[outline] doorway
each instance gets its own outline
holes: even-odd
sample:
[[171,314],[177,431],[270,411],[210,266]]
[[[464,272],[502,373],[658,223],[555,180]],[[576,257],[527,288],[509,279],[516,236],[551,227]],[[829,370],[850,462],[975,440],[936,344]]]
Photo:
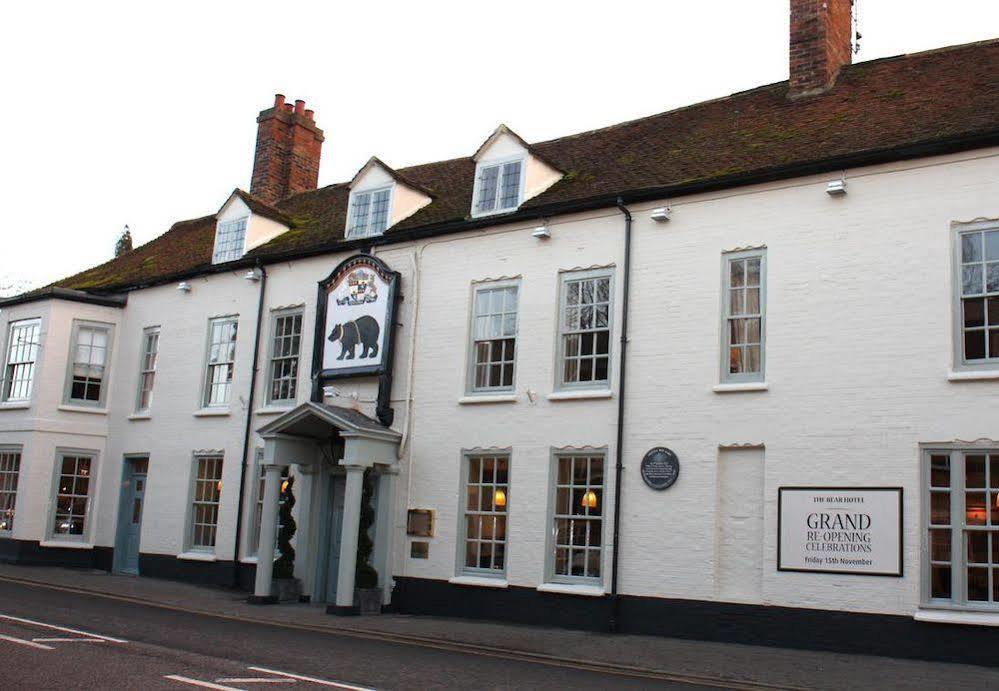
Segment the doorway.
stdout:
[[147,483],[148,465],[148,457],[133,457],[124,459],[119,509],[119,514],[114,556],[116,572],[139,575],[139,554],[142,518],[144,510],[144,495]]
[[317,559],[316,600],[335,604],[337,591],[344,506],[345,477],[341,474],[329,474],[325,486],[324,509],[321,515],[323,519],[321,523],[320,542],[321,548]]

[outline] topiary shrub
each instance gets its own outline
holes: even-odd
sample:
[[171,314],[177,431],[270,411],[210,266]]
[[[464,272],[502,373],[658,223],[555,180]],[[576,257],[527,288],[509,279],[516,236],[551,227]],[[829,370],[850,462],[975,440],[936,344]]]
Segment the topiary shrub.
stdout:
[[290,543],[297,530],[297,525],[292,515],[292,510],[296,502],[293,491],[295,476],[290,476],[285,487],[282,492],[282,502],[279,509],[279,519],[280,529],[278,535],[278,549],[281,556],[274,562],[273,571],[274,578],[285,579],[293,578],[294,570],[295,550]]
[[373,549],[373,542],[369,536],[369,532],[375,517],[375,513],[372,503],[374,484],[370,467],[364,471],[362,483],[362,492],[359,521],[359,529],[355,578],[355,588],[367,589],[376,587],[378,582],[378,572],[370,565],[370,559]]

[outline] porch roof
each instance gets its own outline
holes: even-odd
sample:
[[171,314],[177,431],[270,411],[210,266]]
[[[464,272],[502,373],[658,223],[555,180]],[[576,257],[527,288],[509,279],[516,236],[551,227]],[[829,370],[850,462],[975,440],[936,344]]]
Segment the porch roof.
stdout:
[[315,439],[328,439],[330,426],[336,427],[342,437],[356,437],[398,443],[401,438],[401,434],[383,425],[378,421],[354,409],[313,402],[305,402],[291,409],[257,430],[262,437],[284,434]]

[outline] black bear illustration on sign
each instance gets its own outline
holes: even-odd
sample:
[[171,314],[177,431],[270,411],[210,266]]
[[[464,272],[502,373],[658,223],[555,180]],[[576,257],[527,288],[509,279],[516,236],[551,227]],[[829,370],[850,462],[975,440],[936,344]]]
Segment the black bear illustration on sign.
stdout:
[[351,360],[355,358],[355,350],[357,346],[361,345],[360,359],[375,358],[379,352],[379,344],[380,328],[376,319],[371,316],[366,315],[354,320],[335,325],[331,330],[328,339],[331,343],[340,342],[341,351],[336,360]]

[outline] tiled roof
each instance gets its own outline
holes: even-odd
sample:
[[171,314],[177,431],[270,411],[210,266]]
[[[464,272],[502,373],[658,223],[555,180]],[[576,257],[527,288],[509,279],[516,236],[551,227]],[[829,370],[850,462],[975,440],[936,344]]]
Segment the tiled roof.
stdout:
[[[834,87],[824,93],[795,100],[787,99],[787,81],[601,129],[534,144],[530,148],[566,174],[561,180],[508,216],[471,220],[470,213],[475,162],[469,157],[403,168],[396,174],[430,192],[434,201],[388,231],[379,243],[423,233],[431,234],[577,208],[607,206],[621,193],[629,199],[662,197],[880,161],[999,144],[999,39],[844,66]],[[176,223],[167,233],[115,260],[58,282],[58,286],[93,291],[121,290],[212,270],[214,216]],[[291,223],[293,228],[235,263],[335,250],[342,242],[349,191],[346,182],[295,195],[274,205]]]

